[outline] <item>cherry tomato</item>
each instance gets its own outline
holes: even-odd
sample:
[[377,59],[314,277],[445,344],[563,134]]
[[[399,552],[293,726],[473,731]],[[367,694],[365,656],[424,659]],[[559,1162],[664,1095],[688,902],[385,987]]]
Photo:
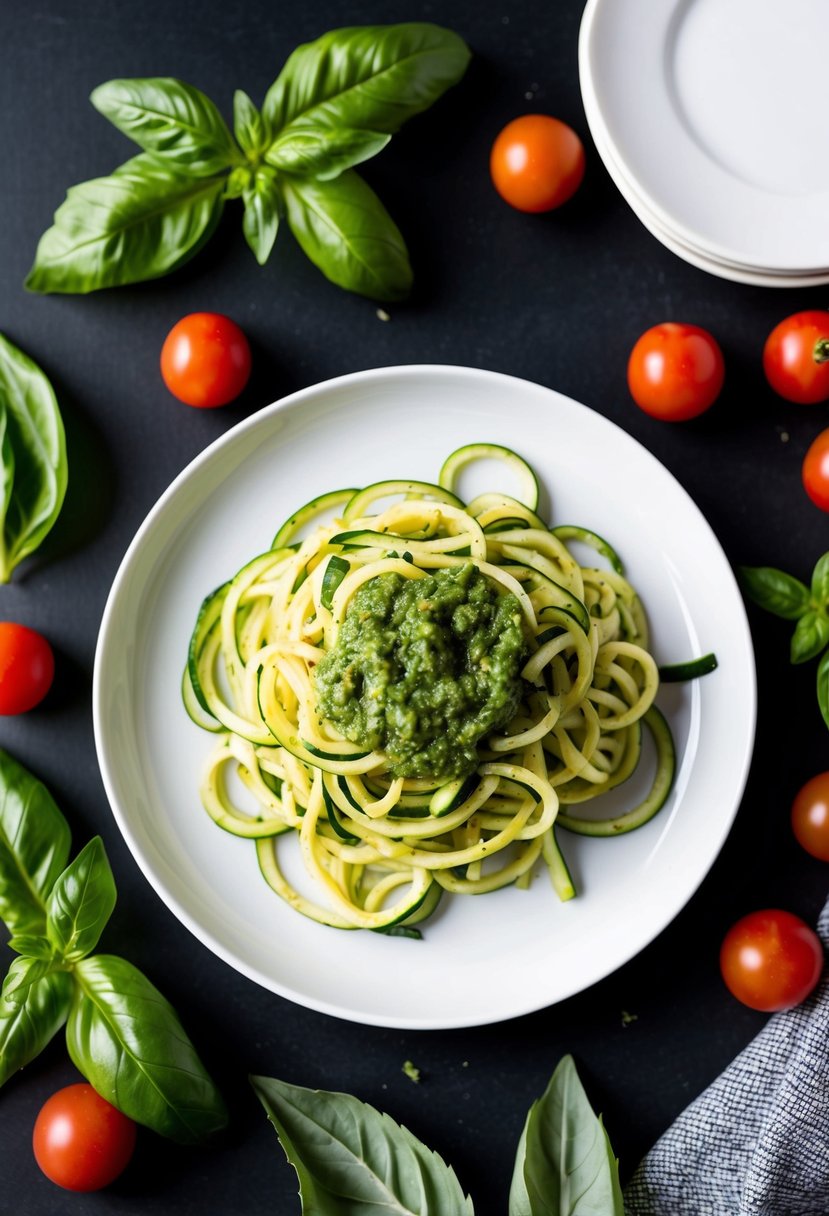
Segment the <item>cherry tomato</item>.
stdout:
[[829,310],[808,310],[788,316],[774,328],[766,340],[763,353],[764,372],[771,387],[783,398],[799,404],[815,404],[829,399]]
[[53,1182],[67,1190],[83,1192],[101,1189],[118,1177],[131,1159],[136,1139],[136,1124],[102,1098],[88,1083],[77,1083],[59,1090],[48,1099],[37,1116],[33,1133],[34,1155],[41,1170]]
[[627,371],[629,389],[636,404],[649,415],[664,421],[684,421],[695,417],[706,411],[718,397],[723,386],[725,370],[722,352],[714,337],[703,328],[690,324],[667,322],[648,329],[636,342],[630,354]]
[[814,857],[824,861],[829,861],[829,771],[819,774],[807,781],[797,794],[792,805],[791,819],[794,835],[801,846]]
[[803,1001],[817,984],[823,965],[823,949],[820,940],[811,928],[797,916],[777,908],[750,913],[735,923],[725,936],[720,953],[720,969],[725,982],[734,997],[750,1007],[767,1013],[793,1007]]
[[216,313],[200,312],[187,315],[172,328],[164,342],[161,354],[161,371],[164,382],[171,393],[185,403],[198,408],[215,408],[226,404],[238,397],[248,381],[251,368],[251,353],[247,339],[238,325],[227,317]]
[[490,153],[490,172],[494,186],[504,200],[518,210],[535,213],[548,211],[558,207],[571,198],[581,183],[585,169],[584,147],[578,135],[569,126],[557,119],[546,115],[530,114],[512,120],[497,136]]
[[35,706],[45,697],[51,686],[54,674],[54,656],[49,642],[39,633],[23,625],[6,621],[0,621],[0,715],[16,715],[27,711]]
[[826,429],[817,436],[808,449],[802,465],[802,481],[807,494],[814,504],[823,510],[829,512],[829,429]]

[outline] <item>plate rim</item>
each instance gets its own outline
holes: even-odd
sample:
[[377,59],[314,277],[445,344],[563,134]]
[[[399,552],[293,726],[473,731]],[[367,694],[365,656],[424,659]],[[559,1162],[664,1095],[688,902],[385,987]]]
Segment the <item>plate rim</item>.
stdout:
[[[583,108],[595,147],[607,173],[636,218],[648,232],[670,252],[695,268],[719,278],[746,285],[788,289],[803,289],[829,284],[829,270],[806,273],[757,269],[713,256],[687,243],[679,231],[667,226],[651,208],[647,198],[638,194],[638,187],[633,179],[627,180],[624,163],[615,158],[612,140],[606,130],[589,73],[583,70],[580,74]],[[584,44],[580,42],[579,60],[581,65]]]
[[[746,254],[741,258],[734,249],[708,237],[699,227],[679,219],[655,198],[651,190],[632,169],[618,148],[616,140],[604,119],[602,103],[593,84],[592,55],[597,20],[602,10],[610,7],[608,0],[587,0],[579,28],[579,70],[583,95],[586,80],[600,115],[606,143],[616,151],[618,161],[627,168],[630,182],[635,182],[636,190],[654,217],[683,243],[718,261],[731,262],[735,270],[766,271],[802,278],[815,274],[829,274],[829,267],[800,264],[796,266],[786,265],[782,256],[765,263]],[[699,157],[723,180],[736,181],[748,197],[757,199],[775,197],[760,187],[732,177],[723,167],[700,150]],[[685,7],[689,0],[670,0],[671,12],[666,18],[669,31],[678,10]],[[693,147],[697,156],[696,146],[678,116],[675,126]],[[829,196],[828,187],[821,197]],[[765,228],[775,226],[764,221]],[[798,196],[792,196],[791,202],[796,202]],[[613,0],[618,5],[626,0]]]

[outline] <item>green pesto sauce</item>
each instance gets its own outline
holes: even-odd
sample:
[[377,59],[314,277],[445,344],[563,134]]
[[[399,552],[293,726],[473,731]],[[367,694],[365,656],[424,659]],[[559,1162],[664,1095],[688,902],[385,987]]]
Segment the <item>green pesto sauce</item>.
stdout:
[[527,652],[519,603],[512,594],[504,593],[471,563],[411,580],[396,574],[381,575],[364,584],[352,598],[335,645],[315,669],[318,711],[351,741],[368,749],[380,749],[392,760],[392,775],[446,780],[470,774],[478,765],[477,743],[506,724],[516,715],[524,686],[520,674]]

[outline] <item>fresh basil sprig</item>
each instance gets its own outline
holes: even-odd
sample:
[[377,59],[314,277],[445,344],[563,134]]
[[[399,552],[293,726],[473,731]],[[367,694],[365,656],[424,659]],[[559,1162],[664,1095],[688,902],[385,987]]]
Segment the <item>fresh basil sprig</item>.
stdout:
[[[391,1216],[409,1216],[414,1212],[438,1212],[443,1216],[472,1216],[473,1206],[450,1166],[394,1120],[350,1095],[303,1088],[265,1077],[254,1077],[250,1080],[274,1127],[287,1158],[298,1174],[302,1211],[317,1216],[363,1216],[381,1209]],[[617,1164],[601,1120],[593,1113],[570,1056],[565,1056],[556,1069],[543,1096],[531,1107],[517,1153],[509,1204],[510,1216],[625,1216]]]
[[455,33],[427,22],[337,29],[295,50],[265,97],[261,112],[241,89],[234,96],[233,135],[215,104],[197,88],[171,77],[111,80],[92,91],[94,107],[143,150],[113,173],[72,187],[40,242],[26,285],[31,291],[79,293],[156,278],[175,269],[196,254],[215,229],[228,199],[243,199],[243,233],[259,264],[267,262],[283,215],[307,256],[333,283],[384,302],[404,298],[411,288],[412,272],[404,239],[374,192],[354,171],[354,167],[377,154],[407,119],[425,110],[463,75],[469,60],[469,49]]
[[824,720],[829,728],[829,551],[816,562],[808,587],[793,576],[772,567],[744,567],[739,570],[740,583],[747,597],[769,612],[784,619],[796,622],[790,645],[790,659],[793,664],[800,664],[821,656],[818,664],[816,686],[818,704]]
[[224,1126],[227,1116],[222,1098],[197,1055],[173,1008],[143,974],[128,962],[113,955],[92,955],[116,903],[115,884],[102,841],[94,837],[69,865],[70,835],[68,825],[46,788],[7,753],[0,751],[0,916],[12,934],[9,944],[16,953],[0,992],[0,1084],[34,1058],[66,1023],[67,1049],[77,1068],[103,1097],[129,1117],[176,1141],[189,1144]]
[[35,363],[0,333],[0,582],[7,583],[17,565],[37,549],[58,518],[66,493],[68,474],[64,427],[56,398],[49,380]]

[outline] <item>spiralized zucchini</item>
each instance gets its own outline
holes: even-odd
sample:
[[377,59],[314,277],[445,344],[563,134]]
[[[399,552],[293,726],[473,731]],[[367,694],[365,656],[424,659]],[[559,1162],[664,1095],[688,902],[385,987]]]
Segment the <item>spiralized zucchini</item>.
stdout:
[[[255,558],[204,601],[192,636],[183,685],[184,704],[194,721],[218,737],[203,774],[200,797],[209,815],[228,832],[255,840],[261,871],[273,890],[301,913],[329,926],[402,932],[431,913],[443,892],[480,895],[514,883],[527,885],[536,862],[544,861],[560,899],[576,894],[554,832],[556,824],[590,835],[615,835],[648,820],[665,801],[674,771],[670,729],[653,705],[659,682],[642,607],[612,547],[594,532],[570,525],[549,528],[537,514],[537,481],[527,462],[506,449],[477,443],[450,455],[436,484],[403,480],[326,494],[295,513],[277,532],[273,549]],[[358,588],[392,572],[408,580],[471,561],[499,593],[511,592],[520,606],[529,656],[521,672],[524,694],[518,713],[506,728],[481,742],[475,773],[451,782],[391,775],[390,757],[348,741],[318,713],[312,672],[332,647]],[[657,742],[657,774],[646,801],[617,818],[598,820],[578,809],[628,779],[640,760],[643,722]],[[463,504],[455,483],[462,469],[480,458],[503,460],[517,477],[524,502],[496,490]],[[281,852],[286,834],[297,838],[313,898],[287,879]],[[601,566],[582,565],[567,546],[575,541],[594,550]],[[253,797],[254,812],[233,788],[238,780]]]

